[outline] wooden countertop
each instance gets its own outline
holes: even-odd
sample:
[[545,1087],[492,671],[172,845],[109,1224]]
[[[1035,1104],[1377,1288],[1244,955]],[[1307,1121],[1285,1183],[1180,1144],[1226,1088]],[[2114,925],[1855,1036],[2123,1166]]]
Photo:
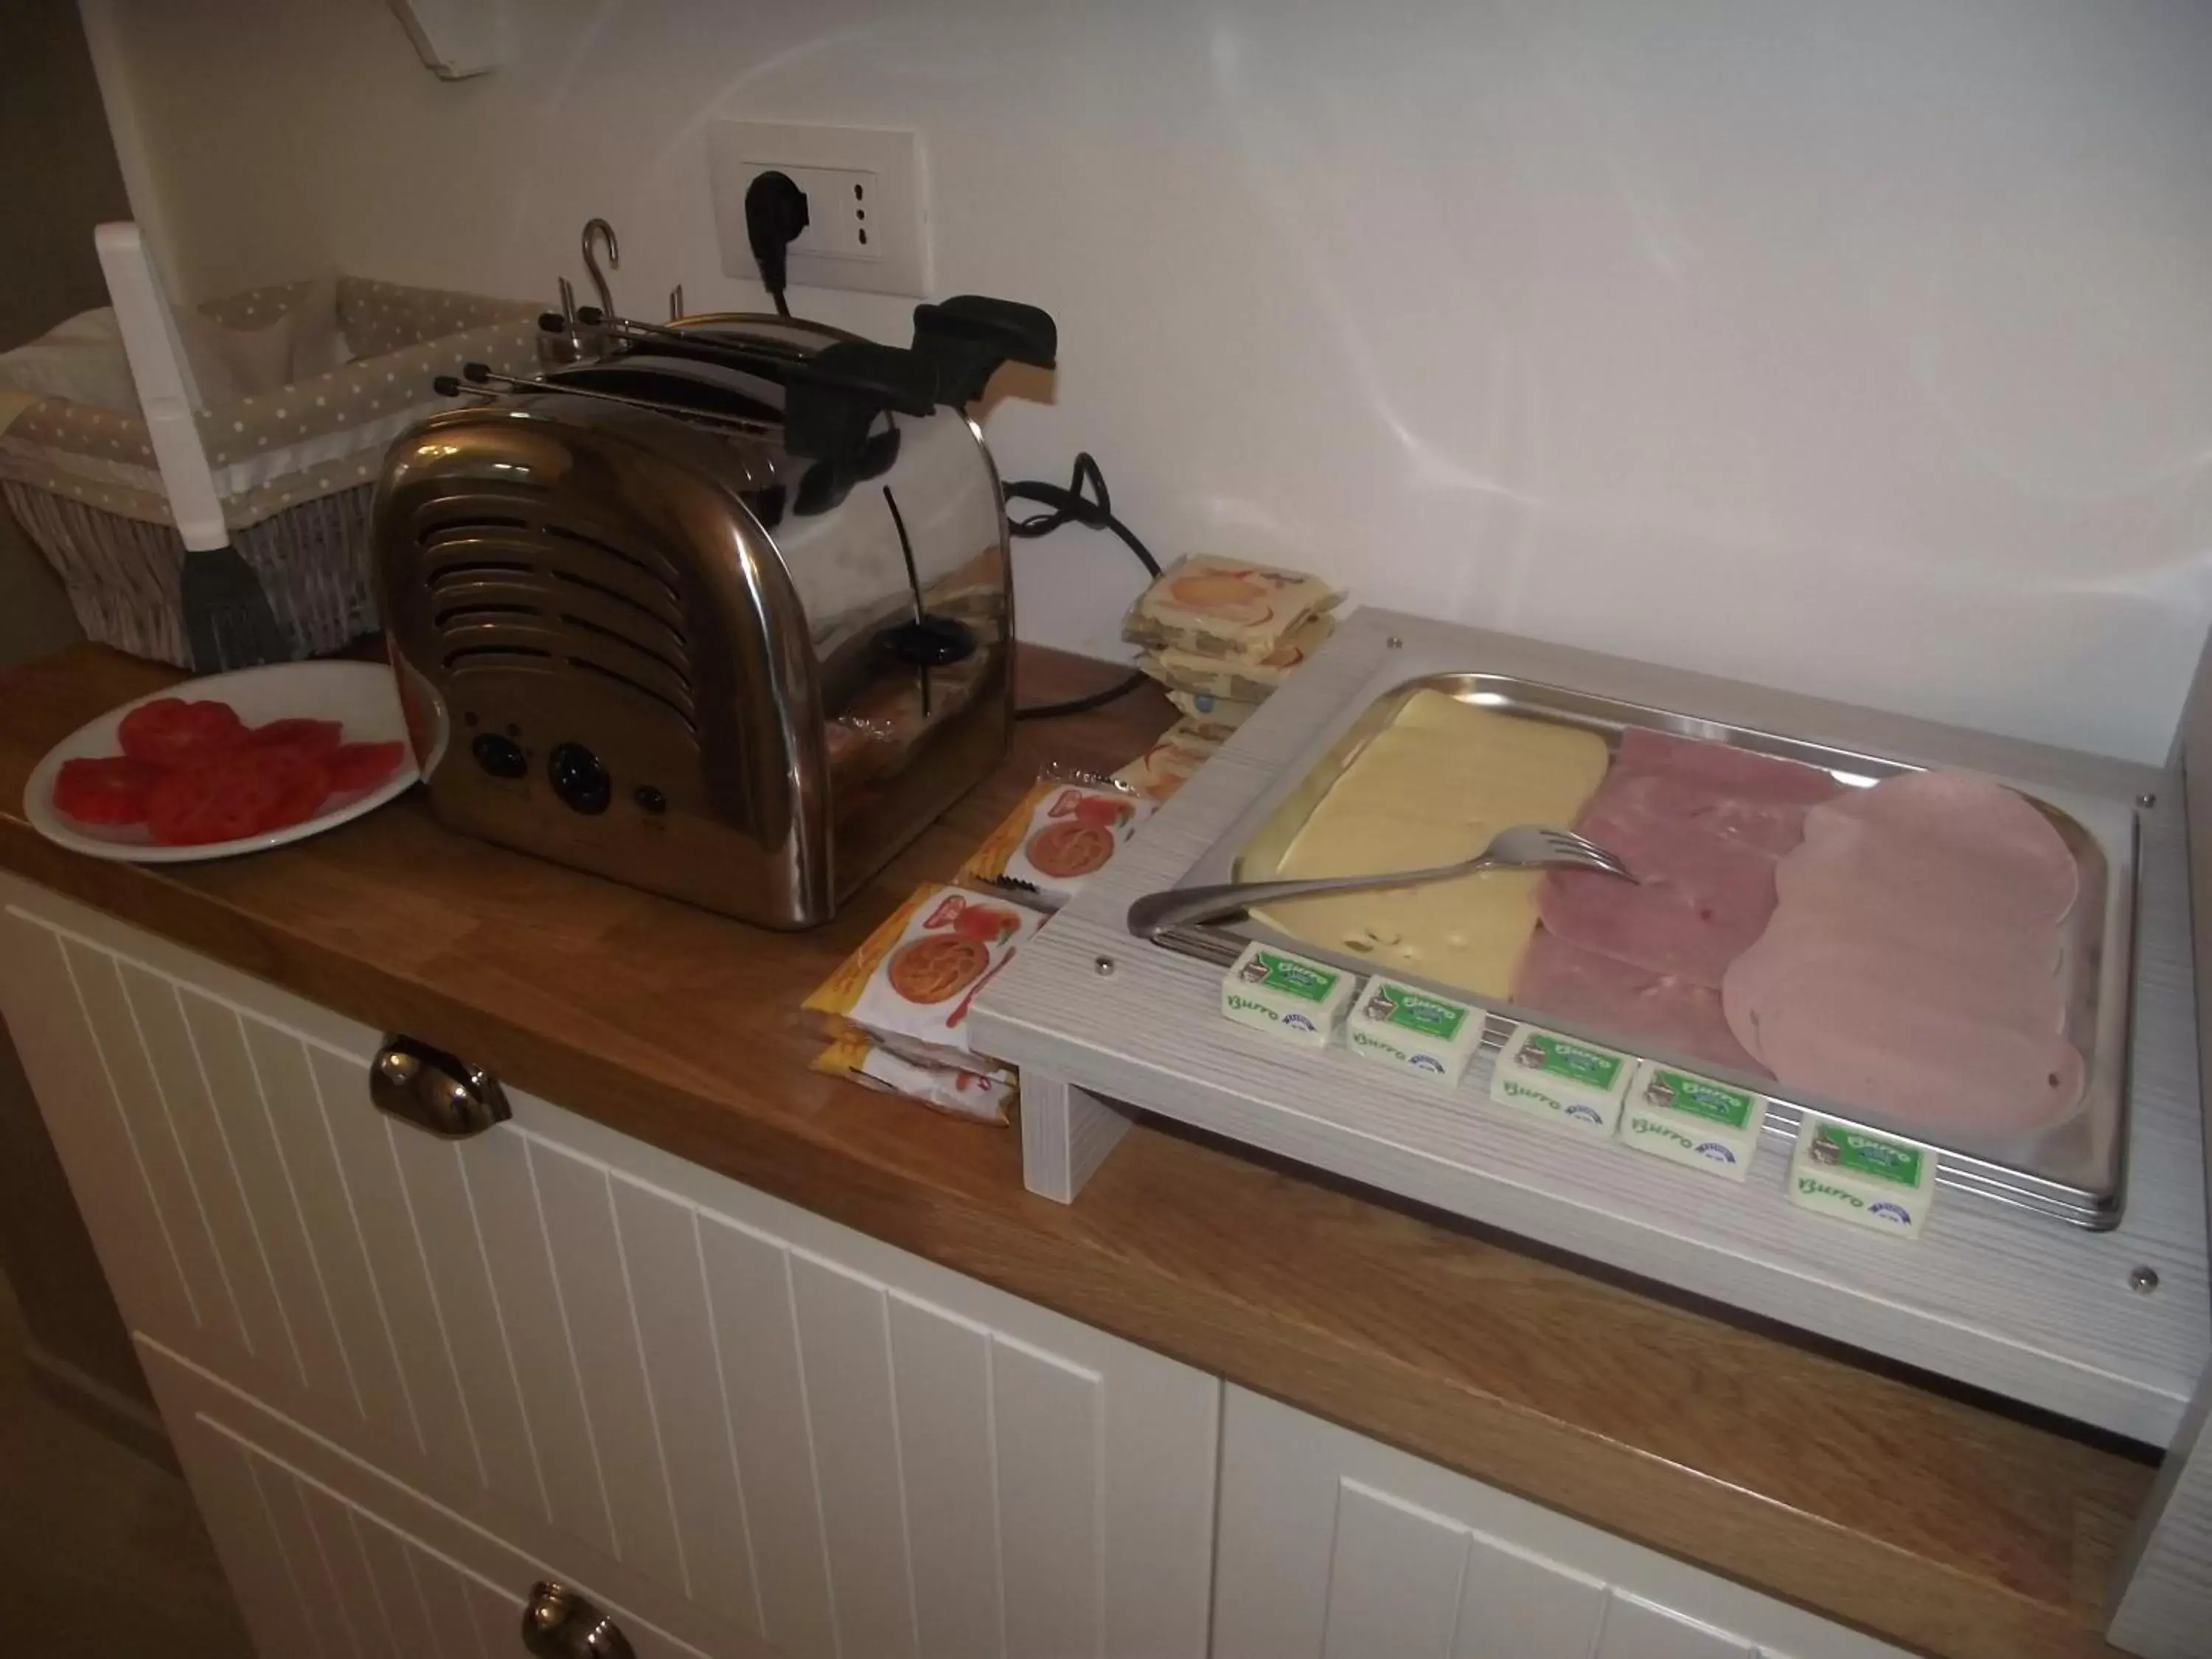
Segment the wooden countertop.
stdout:
[[[0,866],[365,1023],[411,1033],[617,1130],[1006,1290],[1906,1647],[1967,1659],[2100,1655],[2107,1581],[2154,1472],[2148,1459],[2022,1420],[1539,1255],[1506,1240],[1146,1122],[1129,1136],[1071,1207],[1024,1192],[1017,1134],[952,1121],[808,1070],[823,1039],[798,1002],[918,881],[949,873],[1048,759],[1110,768],[1140,750],[1171,714],[1150,690],[1087,716],[1024,726],[1006,768],[926,834],[828,928],[775,935],[442,831],[416,796],[322,837],[258,857],[193,866],[125,866],[76,857],[40,839],[21,817],[23,781],[49,745],[105,709],[178,676],[88,645],[0,675]],[[1025,701],[1070,696],[1104,683],[1102,665],[1031,649],[1021,659]]]

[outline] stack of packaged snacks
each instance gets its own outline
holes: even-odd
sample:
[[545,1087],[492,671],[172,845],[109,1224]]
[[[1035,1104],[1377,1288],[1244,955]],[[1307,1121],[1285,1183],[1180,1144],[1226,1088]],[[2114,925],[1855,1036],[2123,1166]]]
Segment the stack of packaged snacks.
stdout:
[[1188,776],[1330,635],[1343,593],[1315,577],[1212,556],[1191,556],[1165,572],[1138,599],[1125,619],[1123,637],[1145,647],[1139,666],[1164,686],[1182,717],[1151,750],[1115,776],[1156,802],[1171,797]]
[[1107,782],[1048,772],[963,864],[956,879],[978,888],[1000,887],[1048,911],[1056,911],[1109,865],[1152,809],[1152,803]]
[[823,1017],[834,1042],[815,1066],[911,1096],[946,1112],[1004,1123],[1016,1090],[1013,1072],[972,1048],[965,1020],[975,995],[1044,921],[1041,913],[1010,901],[935,883],[919,887],[803,1005]]

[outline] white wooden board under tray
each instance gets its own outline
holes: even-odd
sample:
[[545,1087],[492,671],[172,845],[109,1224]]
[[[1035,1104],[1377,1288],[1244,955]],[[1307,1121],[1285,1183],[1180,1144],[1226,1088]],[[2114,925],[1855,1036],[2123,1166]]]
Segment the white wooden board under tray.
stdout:
[[[1049,1114],[1080,1090],[1167,1115],[1529,1238],[2148,1443],[2166,1443],[2212,1355],[2212,1288],[2208,1288],[2203,1150],[2179,792],[2151,769],[1394,613],[1362,611],[1261,711],[977,1001],[975,1043],[1024,1067],[1024,1113]],[[2143,817],[2126,1215],[2118,1229],[2098,1234],[1946,1193],[1918,1241],[1887,1237],[1805,1213],[1784,1197],[1782,1150],[1766,1145],[1741,1187],[1497,1111],[1470,1082],[1454,1092],[1354,1060],[1340,1047],[1318,1054],[1286,1047],[1218,1015],[1219,969],[1131,939],[1121,919],[1132,898],[1176,882],[1333,714],[1412,675],[1449,669],[1490,670],[1925,763],[1960,765],[2108,795],[2169,790]],[[2139,1266],[2159,1275],[2148,1295],[2129,1287]]]

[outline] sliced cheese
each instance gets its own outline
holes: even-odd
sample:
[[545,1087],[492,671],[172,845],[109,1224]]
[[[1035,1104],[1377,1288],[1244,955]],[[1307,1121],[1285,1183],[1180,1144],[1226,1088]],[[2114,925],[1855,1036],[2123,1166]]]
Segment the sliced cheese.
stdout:
[[[1609,755],[1600,737],[1577,729],[1497,713],[1426,690],[1411,699],[1390,726],[1375,736],[1333,787],[1287,849],[1279,873],[1285,877],[1370,873],[1448,864],[1478,855],[1498,831],[1521,823],[1569,826],[1605,774]],[[1313,945],[1358,952],[1382,966],[1490,996],[1506,997],[1516,963],[1535,924],[1537,872],[1487,872],[1444,883],[1294,901],[1266,907],[1268,924]]]

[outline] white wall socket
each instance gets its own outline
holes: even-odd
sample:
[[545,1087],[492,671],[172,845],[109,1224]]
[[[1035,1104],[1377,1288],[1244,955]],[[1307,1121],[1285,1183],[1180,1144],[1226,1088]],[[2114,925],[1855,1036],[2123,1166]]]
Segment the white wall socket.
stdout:
[[717,122],[707,127],[710,182],[723,273],[758,280],[744,218],[744,198],[752,179],[765,171],[781,171],[807,194],[810,225],[789,248],[788,276],[790,283],[927,298],[929,273],[919,136],[908,131],[746,122]]

